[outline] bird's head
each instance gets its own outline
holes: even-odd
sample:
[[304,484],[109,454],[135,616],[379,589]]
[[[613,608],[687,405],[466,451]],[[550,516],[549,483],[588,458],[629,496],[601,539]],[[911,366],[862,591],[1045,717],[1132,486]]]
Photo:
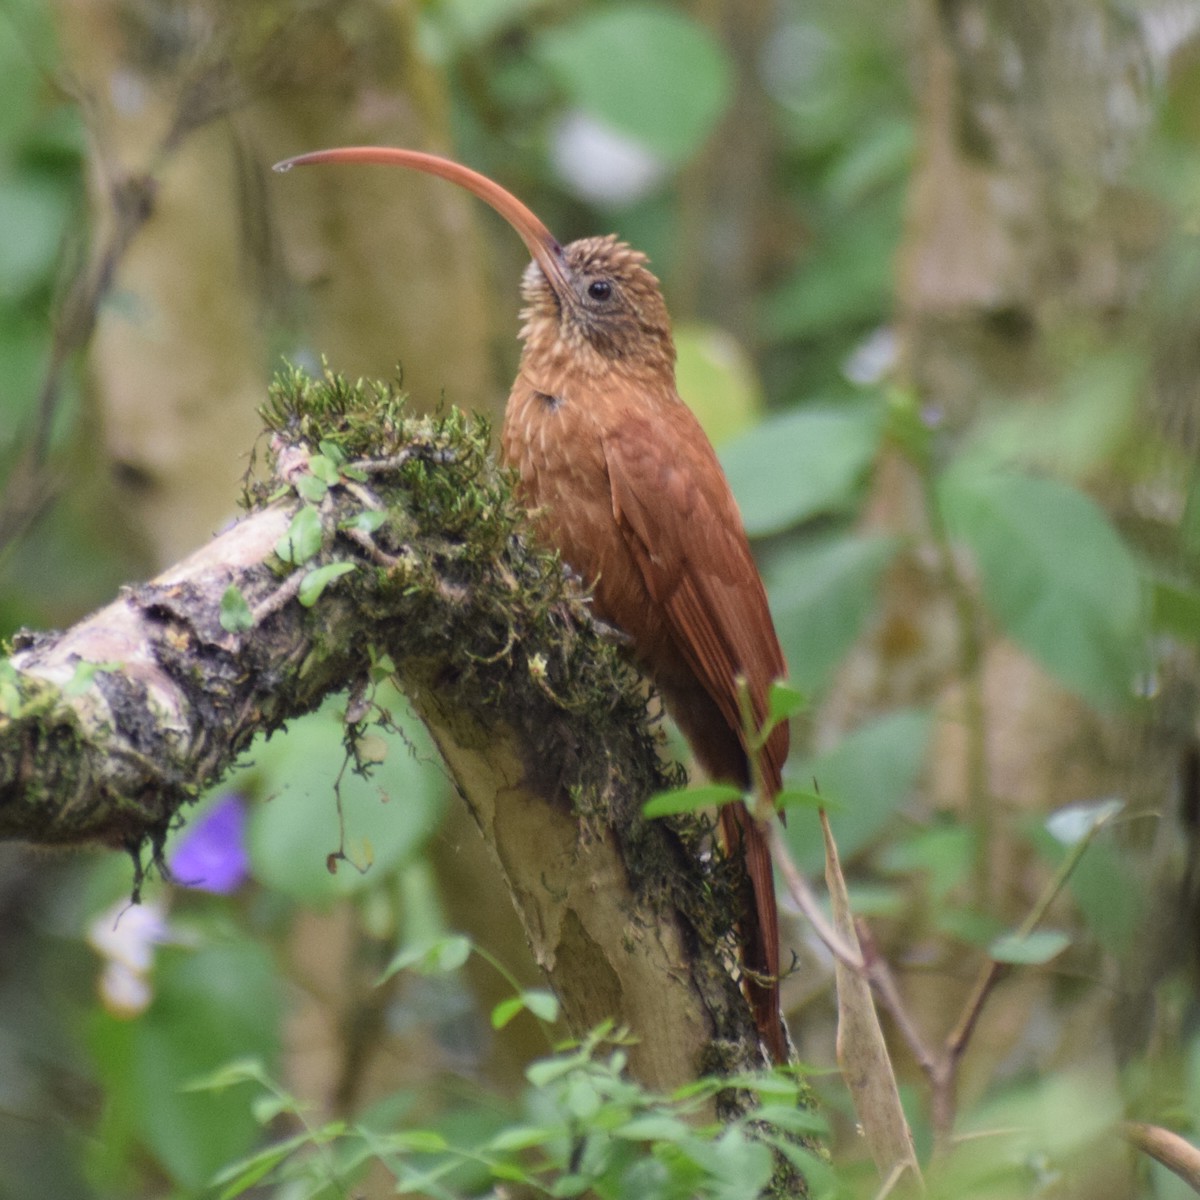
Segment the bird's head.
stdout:
[[647,269],[645,255],[611,235],[577,240],[556,251],[549,267],[537,254],[523,276],[522,295],[526,302],[522,335],[531,349],[566,352],[579,366],[590,366],[595,373],[611,370],[673,370],[675,356],[670,321],[657,278]]
[[504,217],[524,241],[533,259],[523,278],[522,294],[526,302],[522,332],[529,353],[571,361],[575,368],[598,374],[611,370],[630,372],[673,372],[675,356],[669,317],[657,278],[647,269],[645,256],[612,236],[585,238],[563,247],[534,213],[516,197],[485,176],[451,160],[418,151],[385,147],[347,147],[303,154],[275,165],[280,172],[295,166],[334,162],[397,165],[439,176],[471,191]]

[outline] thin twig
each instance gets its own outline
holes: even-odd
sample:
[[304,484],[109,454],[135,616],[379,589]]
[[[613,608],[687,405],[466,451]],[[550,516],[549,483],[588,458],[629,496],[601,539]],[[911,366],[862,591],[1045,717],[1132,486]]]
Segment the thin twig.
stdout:
[[811,925],[818,937],[834,956],[852,970],[862,973],[865,969],[863,957],[840,936],[827,919],[811,886],[795,864],[783,840],[778,822],[771,822],[764,825],[772,858],[783,879],[791,898]]

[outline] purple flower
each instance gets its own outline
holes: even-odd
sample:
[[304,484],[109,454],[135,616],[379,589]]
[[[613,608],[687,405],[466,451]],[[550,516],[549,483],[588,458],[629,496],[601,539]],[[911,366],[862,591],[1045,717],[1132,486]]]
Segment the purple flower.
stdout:
[[220,894],[228,894],[236,890],[248,876],[249,862],[245,842],[245,808],[241,795],[230,792],[219,799],[198,819],[192,824],[178,842],[170,858],[171,871],[180,885]]

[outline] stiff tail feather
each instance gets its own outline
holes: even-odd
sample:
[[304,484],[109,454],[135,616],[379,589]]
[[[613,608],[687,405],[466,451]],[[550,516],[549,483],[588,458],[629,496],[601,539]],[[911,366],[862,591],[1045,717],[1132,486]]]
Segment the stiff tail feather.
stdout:
[[777,908],[769,847],[764,831],[741,803],[731,803],[720,808],[720,824],[727,851],[734,856],[743,851],[749,887],[754,896],[742,920],[742,939],[746,990],[754,1016],[756,1027],[774,1062],[783,1064],[789,1061],[789,1047],[781,1015],[779,978],[780,964],[780,945]]

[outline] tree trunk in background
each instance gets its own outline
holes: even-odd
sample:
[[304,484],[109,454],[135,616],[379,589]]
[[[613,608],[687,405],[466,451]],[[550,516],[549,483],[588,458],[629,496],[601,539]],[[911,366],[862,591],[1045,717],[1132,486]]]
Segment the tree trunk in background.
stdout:
[[[1166,230],[1162,205],[1128,181],[1153,116],[1151,78],[1168,66],[1161,46],[1152,46],[1153,18],[1092,0],[912,0],[913,52],[920,125],[905,235],[897,260],[896,328],[901,380],[947,438],[959,438],[980,418],[1017,403],[1052,405],[1062,401],[1066,382],[1117,342],[1142,346],[1149,361],[1161,350],[1145,320],[1146,295]],[[866,519],[869,528],[917,536],[919,543],[886,578],[880,620],[849,660],[819,721],[819,736],[828,740],[872,714],[899,704],[934,704],[938,715],[927,791],[935,807],[976,812],[988,849],[976,882],[978,902],[1002,921],[1022,918],[1042,878],[1020,841],[1006,835],[1029,814],[1040,815],[1067,803],[1118,794],[1138,808],[1163,805],[1185,746],[1194,739],[1194,709],[1162,700],[1148,720],[1127,712],[1103,716],[1079,700],[991,628],[974,628],[979,654],[964,648],[960,620],[930,541],[923,485],[907,461],[896,454],[880,466]],[[1034,972],[1013,983],[984,1020],[965,1065],[962,1098],[965,1104],[1003,1056],[1014,1071],[1035,1061],[1027,1033],[1040,1006],[1052,1004],[1052,985]],[[1090,472],[1082,480],[1124,526],[1139,519],[1137,495],[1110,472]],[[944,962],[932,974],[937,1010],[922,1005],[922,975],[905,978],[906,989],[937,1031],[947,1011],[947,979],[971,975]],[[1102,1070],[1112,1068],[1112,1039],[1100,1014],[1090,1026],[1091,1054]],[[1195,410],[1195,375],[1181,403]],[[1181,717],[1164,729],[1163,712]]]
[[[92,192],[98,220],[106,220],[107,187],[126,173],[152,172],[158,181],[154,212],[119,269],[118,298],[101,315],[90,360],[90,379],[123,499],[148,536],[154,566],[170,561],[226,520],[244,465],[229,450],[253,439],[262,387],[283,354],[328,355],[332,366],[354,376],[392,377],[399,363],[415,394],[468,402],[500,391],[490,372],[487,263],[470,197],[398,171],[312,172],[273,177],[270,163],[302,150],[366,140],[447,150],[446,99],[441,78],[417,55],[412,5],[377,2],[267,9],[206,2],[159,7],[59,0],[59,18],[68,64],[90,104],[89,119],[97,142]],[[181,138],[178,150],[160,158],[160,146],[188,88],[198,80],[191,107],[215,103],[222,115]]]

